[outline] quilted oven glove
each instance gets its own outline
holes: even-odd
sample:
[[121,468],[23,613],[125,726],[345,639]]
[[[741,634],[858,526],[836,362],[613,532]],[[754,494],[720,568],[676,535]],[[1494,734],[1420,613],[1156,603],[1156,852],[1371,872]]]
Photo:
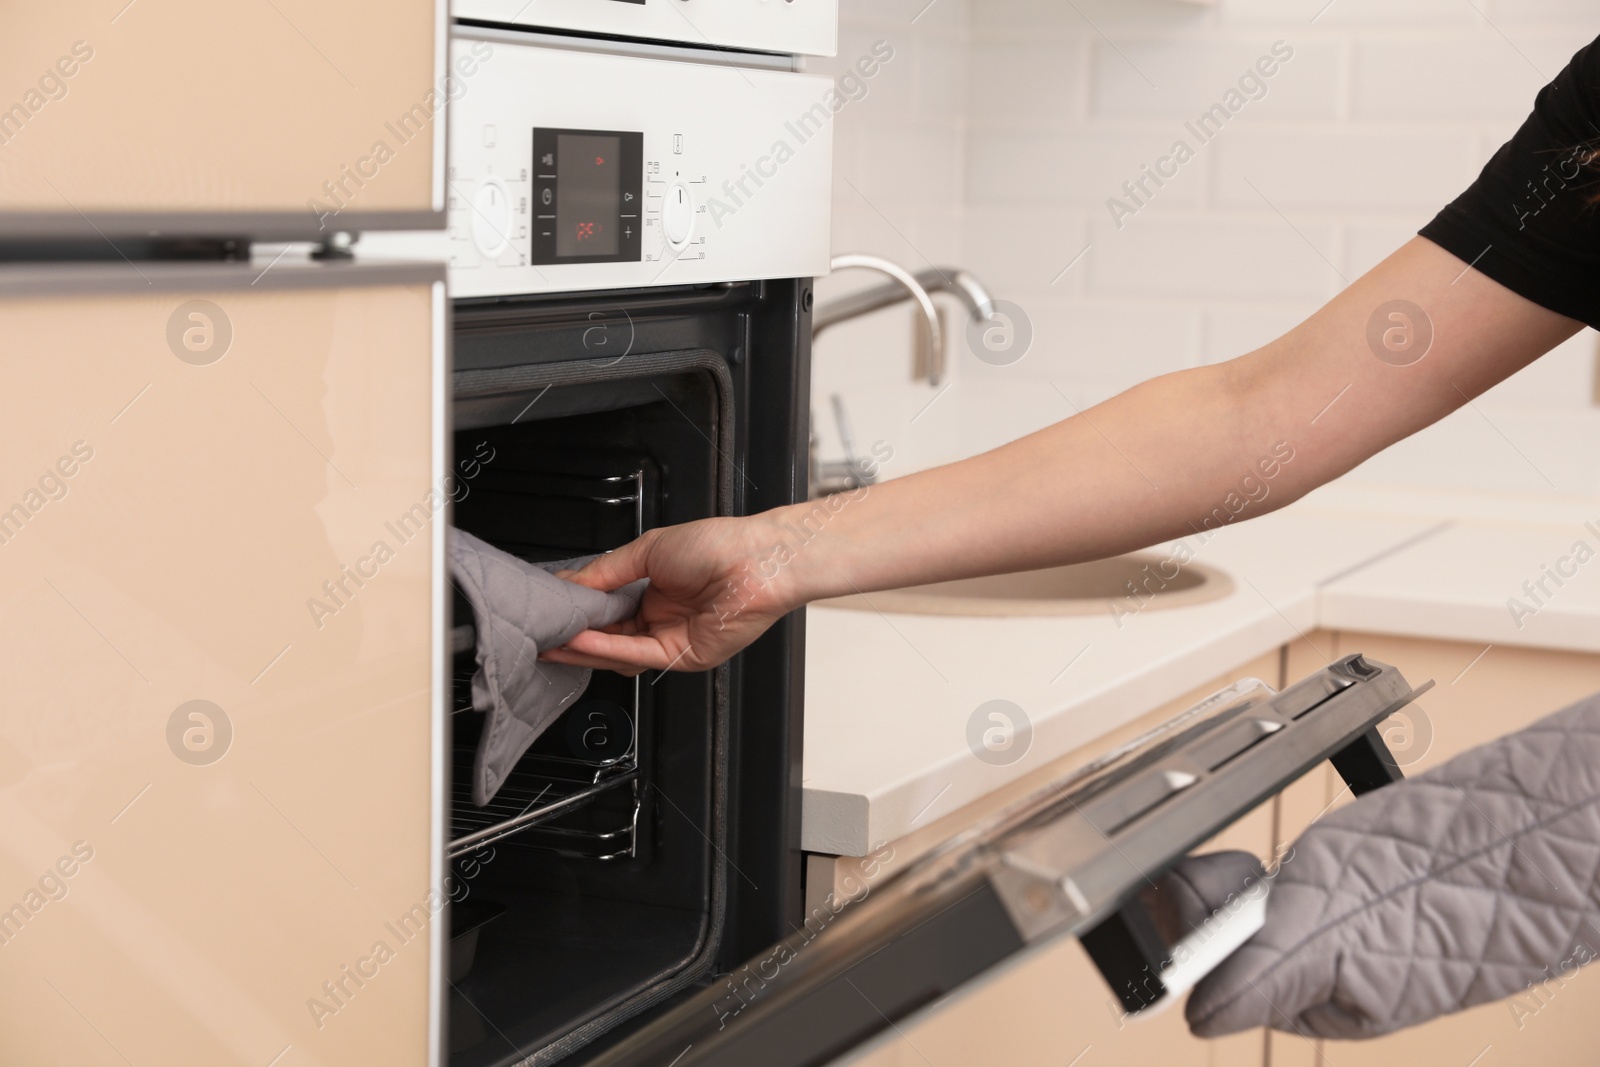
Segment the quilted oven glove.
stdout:
[[[1379,789],[1317,821],[1301,836],[1271,881],[1264,927],[1195,987],[1186,1008],[1190,1028],[1199,1036],[1217,1036],[1263,1025],[1303,1035],[1345,1039],[1378,1036],[1522,991],[1593,960],[1600,951],[1600,697],[1599,693],[1520,731],[1476,748],[1421,776]],[[1253,858],[1217,853],[1184,861],[1173,874],[1189,887],[1207,885],[1206,870],[1231,855],[1240,870]]]
[[488,714],[475,757],[472,785],[473,802],[481,808],[491,800],[527,749],[586,689],[591,670],[536,660],[540,650],[559,646],[586,629],[601,627],[633,617],[647,581],[643,579],[608,594],[556,578],[554,571],[578,569],[595,557],[531,564],[502,551],[465,532],[451,528],[448,542],[449,572],[472,606],[475,621],[477,669],[470,684],[474,709]]

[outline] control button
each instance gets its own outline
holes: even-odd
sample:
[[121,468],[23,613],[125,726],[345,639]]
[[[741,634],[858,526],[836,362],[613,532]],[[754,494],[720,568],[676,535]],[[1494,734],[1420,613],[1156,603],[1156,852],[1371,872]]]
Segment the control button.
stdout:
[[508,194],[500,182],[491,180],[483,183],[474,195],[471,225],[475,245],[486,256],[497,256],[508,246],[512,223],[511,203]]
[[482,132],[483,146],[486,148],[492,148],[496,147],[497,139],[497,129],[495,125],[491,124],[487,124],[483,126]]
[[662,212],[663,231],[669,244],[676,250],[680,250],[686,246],[693,230],[695,206],[691,192],[684,183],[678,182],[666,192]]
[[553,200],[553,190],[547,186],[541,189],[540,195],[541,203],[547,206],[551,204]]

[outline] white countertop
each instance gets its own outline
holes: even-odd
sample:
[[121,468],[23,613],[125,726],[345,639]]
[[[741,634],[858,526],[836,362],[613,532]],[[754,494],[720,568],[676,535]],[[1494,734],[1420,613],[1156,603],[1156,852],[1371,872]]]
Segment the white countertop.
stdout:
[[[1236,586],[1225,598],[1190,606],[1148,609],[1119,621],[1106,613],[1063,617],[989,618],[919,616],[815,607],[808,609],[802,844],[809,851],[856,856],[944,815],[1239,665],[1319,627],[1600,652],[1600,498],[1387,491],[1333,486],[1273,514],[1218,531],[1196,554],[1195,561],[1229,573]],[[967,740],[968,720],[979,705],[998,698],[1020,705],[1033,725],[1027,755],[1009,766],[992,766],[975,758]],[[1544,581],[1537,602],[1522,585]],[[1512,596],[1532,610],[1512,616]],[[1544,574],[1560,565],[1562,585]]]

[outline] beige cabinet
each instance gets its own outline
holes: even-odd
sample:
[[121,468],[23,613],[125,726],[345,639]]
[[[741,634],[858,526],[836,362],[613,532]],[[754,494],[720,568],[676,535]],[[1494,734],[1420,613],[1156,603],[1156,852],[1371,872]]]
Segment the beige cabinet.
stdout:
[[436,1035],[443,939],[441,726],[442,502],[443,272],[429,269],[119,266],[0,270],[0,407],[0,703],[0,1063],[27,1064],[303,1067],[364,1062],[425,1067]]
[[[1288,660],[1290,679],[1321,667],[1328,657],[1360,652],[1400,668],[1413,686],[1431,678],[1438,684],[1411,710],[1385,723],[1382,730],[1408,775],[1419,773],[1463,751],[1520,728],[1600,689],[1600,655],[1466,644],[1367,634],[1319,632],[1290,648]],[[1595,1042],[1600,1036],[1600,970],[1587,967],[1568,980],[1508,1001],[1488,1004],[1386,1037],[1362,1042],[1311,1041],[1279,1033],[1271,1034],[1273,1067],[1291,1064],[1373,1067],[1401,1064],[1511,1065],[1536,1063],[1542,1067],[1587,1067],[1596,1061]],[[1329,767],[1286,790],[1281,799],[1279,838],[1289,842],[1322,812],[1350,802],[1350,794]]]
[[69,4],[7,4],[0,41],[0,69],[8,73],[0,95],[0,230],[12,237],[143,237],[149,233],[257,237],[324,236],[331,230],[439,227],[444,207],[444,102],[469,91],[478,66],[493,59],[488,45],[447,74],[444,68],[445,1],[206,3],[201,0],[80,0]]

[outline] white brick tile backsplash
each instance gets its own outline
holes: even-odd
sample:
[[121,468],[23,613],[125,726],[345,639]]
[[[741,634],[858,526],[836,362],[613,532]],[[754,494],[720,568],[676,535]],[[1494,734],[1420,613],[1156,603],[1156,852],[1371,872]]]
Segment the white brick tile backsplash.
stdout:
[[1062,274],[1087,243],[1085,222],[1078,214],[1012,206],[968,205],[963,222],[963,263],[1000,298],[1020,300],[1042,292],[1056,298],[1080,292],[1085,273],[1082,260]]
[[1482,5],[1487,15],[1496,25],[1530,23],[1541,25],[1565,23],[1596,29],[1596,10],[1593,0],[1488,0]]
[[860,147],[862,166],[861,180],[855,183],[857,192],[893,221],[907,205],[923,208],[957,207],[961,204],[963,182],[962,147],[959,139],[936,127],[886,126],[863,129]]
[[1313,0],[1218,0],[1219,22],[1224,25],[1270,23],[1304,33],[1310,25],[1323,30],[1336,27],[1355,27],[1366,29],[1377,27],[1422,25],[1463,26],[1475,24],[1481,20],[1464,0]]
[[1053,123],[1084,117],[1087,109],[1088,41],[1071,42],[995,43],[974,42],[970,49],[970,70],[969,113],[974,124],[1047,121]]
[[[1290,39],[1265,32],[1247,37],[1192,40],[1118,39],[1096,42],[1090,100],[1091,114],[1102,118],[1164,117],[1180,122],[1194,119],[1237,89],[1245,99],[1254,94],[1238,112],[1237,120],[1333,118],[1337,111],[1341,44],[1335,41]],[[1262,89],[1247,81],[1241,90],[1240,81],[1249,72],[1260,76],[1254,65],[1265,56],[1272,76],[1260,78]],[[1286,62],[1275,59],[1270,52],[1274,42],[1281,39],[1292,54]]]
[[809,69],[837,77],[846,71],[855,70],[855,65],[865,57],[872,57],[874,45],[881,40],[895,51],[887,62],[879,62],[872,78],[863,80],[865,96],[847,105],[845,112],[854,112],[880,122],[913,118],[920,114],[916,69],[920,43],[918,37],[907,30],[844,26],[840,32],[839,55]]
[[1331,129],[1303,132],[1228,130],[1216,139],[1214,198],[1219,205],[1230,207],[1259,206],[1263,194],[1280,208],[1373,209],[1437,208],[1457,196],[1475,173],[1476,142],[1471,132],[1351,132]]
[[1213,22],[1214,14],[1202,6],[1163,0],[1076,0],[1071,4],[1056,0],[975,0],[972,6],[971,32],[974,39],[1030,37],[1045,34],[1072,32],[1094,35],[1096,31],[1124,29],[1176,33],[1204,28]]
[[851,189],[847,188],[840,192],[836,191],[833,216],[832,246],[835,253],[858,252],[882,256],[912,269],[920,269],[928,265],[913,232],[914,213],[903,210],[892,220],[879,213]]
[[940,32],[965,36],[968,20],[968,4],[961,0],[881,0],[842,0],[840,14],[841,24],[874,23],[889,26],[915,27],[924,32]]
[[1003,367],[980,362],[969,350],[960,352],[959,372],[964,380],[999,382],[1023,377],[1037,381],[1094,382],[1117,392],[1150,378],[1197,364],[1201,314],[1195,309],[1183,307],[1152,308],[1141,301],[1092,299],[1059,300],[1023,298],[1017,302],[1030,317],[1034,333],[1031,348],[1021,360]]
[[1557,407],[1578,410],[1593,409],[1594,366],[1597,352],[1595,331],[1584,329],[1564,343],[1487,392],[1479,402],[1488,407]]
[[1364,37],[1355,42],[1352,64],[1352,113],[1356,118],[1392,121],[1446,118],[1480,120],[1489,117],[1520,117],[1526,115],[1537,91],[1546,81],[1513,46],[1496,34],[1469,34],[1380,36]]
[[1420,484],[1477,491],[1600,493],[1596,457],[1586,448],[1572,448],[1568,442],[1593,440],[1595,412],[1501,408],[1480,400],[1475,407],[1464,407],[1438,423],[1378,454],[1345,477],[1349,482],[1410,485]]
[[[841,57],[806,65],[836,73],[880,38],[893,42],[897,56],[837,120],[834,247],[882,254],[916,270],[936,261],[970,268],[999,297],[1023,306],[1036,331],[1033,351],[1009,368],[986,365],[967,352],[962,330],[952,338],[952,390],[913,423],[934,391],[910,381],[910,310],[902,306],[826,334],[816,350],[816,396],[844,392],[863,440],[893,435],[908,469],[969,455],[1072,413],[1057,388],[1084,406],[1157,374],[1242,354],[1283,334],[1392,251],[1471,182],[1485,161],[1521,124],[1539,88],[1600,30],[1600,0],[1236,0],[1208,6],[1157,0],[841,0]],[[1549,489],[1477,412],[1469,410],[1357,471],[1357,479]],[[1586,331],[1479,400],[1481,411],[1516,436],[1591,416],[1596,335]],[[1118,229],[1104,203],[1181,137],[1195,141],[1183,124],[1219,101],[1250,64],[1280,38],[1296,50],[1254,99]],[[1563,465],[1561,446],[1517,439],[1563,486],[1600,463]],[[819,299],[876,280],[851,271],[819,283]],[[1092,248],[1064,277],[1051,282],[1088,243]]]
[[1118,228],[1097,219],[1089,230],[1093,248],[1085,259],[1089,293],[1126,296],[1209,298],[1331,298],[1340,280],[1324,258],[1335,254],[1335,234],[1332,226],[1299,222],[1293,227],[1274,215],[1188,219],[1147,210]]
[[1545,77],[1546,81],[1552,79],[1567,65],[1578,50],[1593,42],[1600,27],[1600,21],[1592,14],[1587,22],[1553,29],[1548,25],[1525,28],[1513,25],[1505,31],[1508,38]]
[[917,114],[925,120],[944,119],[951,122],[963,122],[970,95],[970,57],[965,42],[937,39],[932,39],[921,44],[916,51],[916,76]]
[[[1141,179],[1141,167],[1153,164],[1171,150],[1176,135],[1166,130],[1035,130],[971,131],[967,143],[967,188],[972,203],[1031,203],[1040,205],[1092,207],[1106,215],[1106,199],[1125,196],[1122,183]],[[1193,160],[1159,187],[1147,178],[1144,187],[1164,206],[1201,204],[1205,186],[1202,167]]]

